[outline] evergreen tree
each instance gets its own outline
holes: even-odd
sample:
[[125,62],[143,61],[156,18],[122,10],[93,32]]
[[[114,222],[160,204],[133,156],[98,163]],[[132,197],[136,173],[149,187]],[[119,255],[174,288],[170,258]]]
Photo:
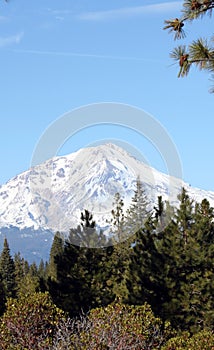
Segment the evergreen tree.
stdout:
[[77,228],[71,229],[69,233],[69,240],[71,244],[84,248],[97,248],[105,246],[107,244],[107,240],[102,230],[97,230],[96,224],[94,220],[93,219],[93,215],[87,210],[83,210],[85,211],[81,213],[80,221],[81,219],[80,225],[77,226]]
[[129,268],[132,251],[131,242],[132,244],[132,238],[130,238],[120,243],[116,243],[112,246],[112,250],[107,261],[105,266],[106,272],[105,276],[106,280],[106,288],[109,294],[113,300],[122,302],[127,303],[129,299],[129,295],[128,284],[130,277],[130,272]]
[[213,328],[214,326],[213,314],[214,306],[214,264],[213,260],[214,252],[214,224],[213,220],[214,216],[214,210],[205,198],[200,204],[195,205],[194,222],[189,240],[190,250],[189,254],[191,259],[192,270],[188,277],[188,284],[186,293],[189,297],[190,301],[186,311],[186,317],[192,325],[193,329],[204,328]]
[[154,223],[156,228],[156,232],[161,232],[169,225],[171,221],[174,216],[174,209],[170,203],[168,202],[170,201],[163,201],[163,200],[162,196],[158,196],[158,200],[156,205],[154,207],[155,212],[154,213]]
[[95,221],[93,219],[93,215],[88,210],[84,210],[84,214],[82,211],[81,214],[81,225],[84,231],[85,230],[88,228],[94,229],[96,225]]
[[[168,276],[171,280],[170,297],[170,301],[167,306],[171,320],[174,325],[179,325],[180,328],[187,327],[193,332],[197,331],[205,327],[213,327],[212,312],[213,314],[213,297],[210,298],[214,291],[213,259],[212,258],[214,238],[213,232],[214,228],[213,223],[213,210],[209,205],[208,201],[204,200],[201,204],[196,204],[194,212],[193,210],[192,203],[189,199],[187,193],[183,192],[183,196],[180,197],[181,201],[180,206],[177,211],[176,220],[176,228],[173,233],[175,245],[172,246],[171,259],[174,264],[174,268],[171,262],[171,267]],[[174,310],[174,315],[171,311]],[[175,286],[173,287],[173,280]]]
[[78,281],[80,277],[80,271],[78,271],[77,264],[78,253],[79,247],[74,246],[66,239],[62,253],[55,256],[55,274],[50,276],[48,280],[48,288],[54,302],[57,306],[61,308],[65,311],[70,313],[72,316],[77,314],[81,307],[79,299],[79,293],[80,287]]
[[7,239],[5,237],[3,250],[0,257],[0,273],[1,275],[6,297],[14,297],[15,295],[15,291],[16,287],[15,282],[15,267],[13,259],[10,253],[10,250]]
[[148,197],[141,181],[139,177],[138,177],[136,181],[136,188],[134,192],[134,196],[132,198],[131,203],[128,210],[127,211],[127,229],[129,230],[129,234],[133,234],[143,228],[146,220],[148,219],[149,211],[149,202]]
[[34,263],[30,265],[29,270],[23,277],[23,278],[19,286],[18,295],[19,297],[26,296],[32,294],[36,292],[40,292],[41,290],[41,282],[40,277],[38,273],[38,269],[36,264]]
[[164,208],[164,203],[162,197],[163,196],[158,196],[158,201],[157,206],[154,207],[155,211],[155,218],[157,223],[160,223],[161,226],[163,226],[163,222]]
[[[118,301],[127,302],[128,298],[128,291],[127,284],[129,277],[129,263],[131,251],[132,251],[131,246],[132,238],[129,230],[133,229],[130,224],[127,223],[123,209],[124,203],[119,193],[116,193],[114,198],[112,214],[112,219],[109,221],[110,225],[110,230],[113,234],[112,243],[112,250],[110,254],[106,265],[107,273],[107,288],[114,299]],[[134,217],[134,211],[133,214]]]
[[63,235],[58,232],[57,232],[54,237],[53,242],[51,248],[49,261],[48,268],[48,277],[52,280],[56,281],[57,279],[57,257],[62,255],[62,254],[64,250],[64,239]]
[[42,258],[38,267],[38,275],[40,288],[39,288],[41,292],[45,293],[48,289],[47,285],[48,275],[48,263],[43,261],[43,259]]
[[23,265],[23,261],[21,257],[20,252],[19,252],[14,255],[14,262],[15,272],[15,276],[16,288],[18,292],[19,286],[24,276]]
[[82,311],[80,310],[87,311],[93,307],[100,306],[103,301],[105,303],[108,298],[106,295],[104,288],[105,281],[103,279],[103,266],[107,252],[109,248],[103,248],[98,246],[106,247],[107,243],[104,235],[98,235],[96,228],[96,224],[93,219],[93,215],[86,210],[81,215],[81,224],[76,229],[71,229],[68,237],[65,241],[64,249],[61,254],[58,254],[55,261],[56,265],[56,280],[49,280],[49,289],[55,303],[72,316],[77,315]]
[[117,242],[115,243],[121,242],[126,239],[128,238],[127,226],[126,225],[125,216],[123,206],[124,208],[124,202],[122,198],[121,197],[120,193],[116,193],[114,197],[113,206],[113,208],[111,212],[112,216],[112,218],[106,223],[110,224],[112,236],[113,236],[113,241]]
[[214,291],[213,258],[213,241],[214,237],[213,232],[213,211],[205,200],[199,205],[194,206],[186,191],[183,189],[179,196],[180,202],[179,208],[175,209],[171,222],[166,226],[162,232],[156,230],[157,221],[150,218],[146,224],[144,229],[136,233],[136,239],[133,248],[133,252],[132,261],[130,267],[132,279],[130,279],[129,292],[131,302],[140,304],[146,301],[151,305],[156,314],[165,320],[170,320],[174,327],[184,329],[188,329],[194,332],[204,327],[213,327],[213,321],[212,317],[213,309],[213,300],[212,296]]
[[24,278],[29,271],[29,267],[30,268],[28,263],[25,259],[21,257],[20,252],[19,252],[14,255],[15,274],[15,275],[16,293],[18,296],[20,287],[22,285],[23,281]]
[[[130,237],[122,242],[114,238],[110,247],[103,240],[103,248],[88,248],[94,242],[94,238],[90,242],[90,237],[95,237],[96,225],[91,214],[86,211],[81,215],[81,222],[76,231],[72,229],[68,238],[65,242],[61,253],[57,254],[55,261],[56,279],[49,279],[49,288],[56,304],[72,316],[76,316],[82,311],[87,311],[92,308],[106,305],[115,300],[133,304],[142,304],[146,302],[151,305],[154,312],[164,320],[170,320],[174,327],[194,332],[201,329],[214,327],[213,320],[214,271],[213,266],[214,242],[214,212],[206,199],[199,204],[195,203],[190,199],[186,190],[182,189],[179,198],[180,202],[178,208],[173,208],[160,197],[156,206],[141,229],[136,232],[134,236],[127,235],[128,226],[123,214],[123,202],[117,194],[112,212],[111,231],[117,239],[117,232],[123,233],[123,237]],[[81,237],[82,246],[73,244],[77,236]],[[170,213],[171,221],[167,222]]]
[[156,232],[156,220],[151,216],[150,216],[142,229],[135,233],[135,242],[133,246],[133,253],[131,258],[130,269],[129,293],[130,297],[130,302],[134,304],[142,304],[146,302],[150,304],[155,312],[158,314],[162,308],[163,303],[169,298],[165,281],[167,253],[162,251],[162,248],[160,243],[163,236],[163,232]]
[[40,278],[45,278],[46,274],[46,270],[44,261],[42,258],[39,264],[38,270],[38,274]]
[[188,233],[191,228],[193,221],[193,200],[191,200],[185,188],[182,188],[181,192],[178,196],[179,202],[180,200],[179,208],[177,209],[176,220],[178,227],[181,233],[183,239],[186,244],[188,240]]
[[6,299],[4,288],[4,287],[1,275],[0,276],[0,316],[4,313],[5,309]]

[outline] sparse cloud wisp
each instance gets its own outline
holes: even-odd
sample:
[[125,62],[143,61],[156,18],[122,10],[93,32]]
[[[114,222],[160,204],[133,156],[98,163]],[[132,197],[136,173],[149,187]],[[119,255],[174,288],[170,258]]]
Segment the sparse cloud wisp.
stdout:
[[91,21],[100,21],[107,20],[120,19],[130,17],[139,16],[143,14],[161,13],[159,12],[165,13],[171,11],[180,9],[181,7],[182,2],[180,1],[173,1],[171,2],[162,2],[158,4],[147,5],[143,6],[127,7],[111,10],[104,11],[86,12],[79,15],[78,14],[78,19],[82,20]]
[[159,62],[159,60],[150,58],[147,58],[127,56],[106,55],[99,54],[83,53],[70,52],[56,51],[50,51],[23,49],[13,49],[13,52],[19,53],[23,53],[35,55],[57,56],[72,57],[88,58],[95,59],[113,60],[130,61],[134,61]]
[[2,37],[0,37],[0,48],[3,47],[14,44],[19,44],[24,34],[25,33],[21,32],[19,33],[18,33],[14,35]]

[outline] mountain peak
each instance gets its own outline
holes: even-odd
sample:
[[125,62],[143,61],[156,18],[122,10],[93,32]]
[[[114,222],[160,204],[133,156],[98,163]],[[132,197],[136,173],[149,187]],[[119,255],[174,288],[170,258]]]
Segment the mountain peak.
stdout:
[[94,156],[94,154],[99,155],[97,154],[101,154],[106,158],[111,157],[111,156],[115,157],[116,153],[119,155],[120,154],[124,155],[122,156],[132,157],[130,153],[128,152],[123,148],[113,143],[104,143],[97,145],[84,148],[81,149],[80,152],[85,152],[90,155]]
[[206,197],[214,204],[214,193],[194,189],[185,184],[180,180],[172,184],[169,176],[161,173],[136,159],[125,150],[114,143],[107,143],[82,149],[66,156],[58,156],[30,169],[12,179],[0,188],[0,227],[11,225],[22,229],[26,227],[49,229],[55,231],[67,231],[78,224],[81,210],[87,209],[94,214],[94,218],[99,225],[103,226],[111,213],[115,193],[119,191],[124,200],[127,207],[135,190],[136,179],[140,177],[151,202],[155,203],[159,194],[165,199],[169,199],[169,186],[172,193],[170,199],[172,204],[176,204],[177,196],[182,186],[186,187],[197,201]]

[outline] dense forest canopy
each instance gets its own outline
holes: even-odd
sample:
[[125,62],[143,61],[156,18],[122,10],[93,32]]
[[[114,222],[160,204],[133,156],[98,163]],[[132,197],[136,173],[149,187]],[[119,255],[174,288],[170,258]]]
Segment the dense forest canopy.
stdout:
[[[0,272],[1,322],[0,343],[2,349],[11,349],[8,343],[13,344],[13,349],[50,349],[62,349],[61,344],[71,344],[66,349],[167,349],[173,348],[180,349],[212,349],[214,320],[214,261],[214,210],[206,199],[199,203],[195,203],[183,187],[179,197],[179,206],[175,208],[159,197],[156,205],[153,210],[148,210],[148,200],[139,179],[136,184],[136,189],[129,209],[125,212],[122,198],[116,193],[110,222],[112,234],[108,245],[108,239],[102,231],[97,230],[93,215],[86,210],[81,215],[80,222],[76,229],[71,229],[67,239],[59,231],[55,235],[51,249],[49,262],[29,265],[18,253],[12,258],[6,238],[0,261]],[[163,224],[170,214],[171,220],[167,226]],[[37,347],[41,337],[43,346]],[[115,342],[113,347],[106,347],[112,344],[113,338]],[[72,244],[77,236],[77,245]],[[30,324],[38,325],[31,329]]]

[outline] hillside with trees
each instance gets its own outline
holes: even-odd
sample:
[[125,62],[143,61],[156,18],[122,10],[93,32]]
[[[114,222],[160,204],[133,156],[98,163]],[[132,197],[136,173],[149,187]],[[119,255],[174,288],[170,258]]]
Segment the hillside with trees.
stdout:
[[[59,231],[54,237],[49,261],[31,265],[18,254],[12,257],[6,238],[0,258],[0,292],[1,302],[0,345],[1,349],[21,350],[26,349],[71,349],[145,349],[160,349],[164,350],[177,349],[214,350],[214,260],[214,210],[206,199],[196,204],[188,195],[187,191],[183,188],[179,196],[179,206],[175,208],[159,196],[156,206],[151,210],[139,178],[136,183],[136,189],[129,209],[125,213],[123,200],[118,192],[113,203],[111,226],[111,237],[106,237],[103,231],[97,229],[92,213],[85,210],[82,214],[76,229],[71,229],[66,239]],[[169,214],[172,219],[166,226],[163,221],[168,220]]]

